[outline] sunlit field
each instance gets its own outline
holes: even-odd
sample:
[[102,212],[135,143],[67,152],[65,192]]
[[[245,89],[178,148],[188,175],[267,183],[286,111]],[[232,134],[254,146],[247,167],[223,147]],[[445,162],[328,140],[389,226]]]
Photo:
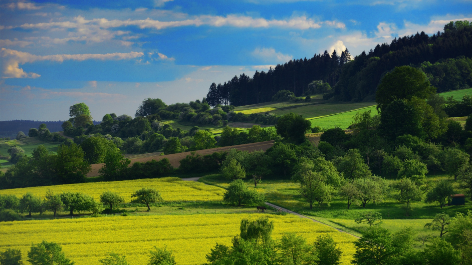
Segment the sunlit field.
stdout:
[[66,256],[78,264],[96,264],[110,252],[125,255],[129,264],[146,264],[149,259],[149,252],[155,246],[162,248],[166,247],[174,252],[177,264],[201,264],[206,262],[205,256],[217,243],[230,245],[233,237],[239,234],[239,227],[242,219],[254,219],[267,216],[274,224],[273,238],[278,240],[284,233],[292,232],[305,237],[309,243],[314,242],[319,235],[329,233],[339,245],[343,252],[342,260],[343,264],[349,264],[355,250],[353,244],[356,238],[324,225],[292,215],[246,214],[218,214],[216,215],[190,215],[182,216],[176,215],[156,216],[125,216],[51,220],[45,221],[28,221],[3,223],[0,227],[0,251],[10,248],[21,249],[24,261],[32,243],[39,243],[44,240],[61,244]]

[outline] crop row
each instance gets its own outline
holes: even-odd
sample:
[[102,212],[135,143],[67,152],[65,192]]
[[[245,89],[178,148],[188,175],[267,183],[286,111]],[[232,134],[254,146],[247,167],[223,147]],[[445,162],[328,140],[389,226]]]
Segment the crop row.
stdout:
[[183,181],[178,178],[161,178],[159,179],[144,179],[124,181],[103,182],[72,184],[49,186],[32,187],[4,190],[0,190],[0,195],[13,195],[20,197],[29,192],[36,196],[44,197],[48,189],[57,194],[64,192],[80,192],[92,196],[96,201],[100,201],[100,195],[106,191],[111,191],[117,193],[127,200],[130,198],[132,193],[144,187],[157,190],[165,201],[221,201],[224,193],[224,189],[194,181]]
[[39,243],[44,240],[61,244],[67,257],[79,264],[99,264],[98,260],[103,258],[111,252],[126,256],[130,264],[146,264],[149,252],[154,246],[165,247],[175,253],[177,264],[201,264],[205,262],[205,255],[218,243],[230,245],[232,237],[239,234],[239,226],[242,218],[253,219],[263,216],[269,217],[274,223],[273,239],[279,239],[284,233],[291,232],[296,233],[305,237],[310,244],[322,233],[329,233],[343,250],[343,263],[348,264],[355,250],[353,244],[355,238],[347,234],[339,232],[333,228],[291,215],[284,216],[276,215],[250,214],[216,214],[212,215],[200,215],[178,216],[171,215],[161,216],[130,216],[66,219],[60,219],[45,221],[28,221],[3,223],[0,227],[0,251],[10,248],[21,249],[25,255],[33,243]]

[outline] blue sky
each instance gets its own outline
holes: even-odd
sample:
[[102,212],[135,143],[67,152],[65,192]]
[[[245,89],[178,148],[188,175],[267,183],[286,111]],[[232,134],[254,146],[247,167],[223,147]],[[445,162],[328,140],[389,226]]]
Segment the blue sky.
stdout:
[[243,73],[252,76],[256,70],[267,71],[269,67],[284,63],[292,59],[307,58],[327,50],[331,53],[335,49],[339,53],[347,47],[353,56],[375,47],[379,43],[389,43],[393,38],[423,31],[430,35],[442,30],[444,25],[453,20],[472,20],[472,0],[388,0],[343,1],[301,0],[141,0],[91,1],[87,0],[21,1],[0,0],[0,120],[24,119],[41,120],[67,120],[70,105],[83,102],[88,105],[95,120],[100,120],[107,113],[126,114],[132,116],[145,98],[160,98],[168,104],[204,98],[212,82],[221,83]]

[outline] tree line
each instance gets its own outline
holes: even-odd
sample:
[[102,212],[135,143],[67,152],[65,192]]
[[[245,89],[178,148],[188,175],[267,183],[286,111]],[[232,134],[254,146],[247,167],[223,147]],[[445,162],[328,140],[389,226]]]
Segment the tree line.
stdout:
[[[441,92],[456,89],[470,84],[469,75],[457,77],[457,71],[450,68],[452,62],[446,61],[441,67],[435,64],[439,61],[462,56],[471,57],[472,27],[468,21],[454,21],[444,26],[444,31],[429,36],[423,32],[414,35],[396,38],[389,44],[385,43],[379,44],[368,52],[363,52],[352,60],[348,50],[342,51],[340,56],[334,51],[331,55],[326,51],[321,55],[316,55],[310,59],[292,60],[282,65],[278,65],[267,72],[256,72],[252,78],[244,74],[235,77],[223,84],[211,84],[206,98],[211,107],[220,104],[239,106],[271,101],[274,95],[281,90],[287,90],[292,92],[297,96],[307,95],[311,92],[308,85],[316,80],[327,83],[333,88],[333,92],[327,94],[325,98],[334,98],[341,101],[351,101],[374,100],[376,90],[381,78],[395,67],[405,65],[417,65],[438,80],[432,83],[439,86]],[[458,59],[460,64],[456,63],[456,67],[470,69],[470,66],[464,64],[464,59]],[[454,73],[453,77],[445,77],[440,73],[445,71],[449,74]],[[464,81],[452,81],[453,78],[464,78]]]

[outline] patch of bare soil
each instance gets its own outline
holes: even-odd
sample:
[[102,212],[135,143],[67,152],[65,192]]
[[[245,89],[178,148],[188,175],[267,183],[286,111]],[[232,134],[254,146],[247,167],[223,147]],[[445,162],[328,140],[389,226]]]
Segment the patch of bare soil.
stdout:
[[[265,142],[254,143],[239,145],[231,146],[215,148],[195,151],[198,155],[206,155],[211,154],[215,152],[221,152],[228,151],[233,148],[242,151],[254,152],[255,151],[265,151],[274,145],[274,141],[267,141]],[[168,158],[170,163],[174,168],[178,168],[180,165],[180,161],[186,157],[186,156],[191,154],[191,152],[186,152],[182,153],[166,155],[158,155],[136,158],[130,159],[131,161],[130,166],[136,162],[144,163],[149,161],[154,160],[158,161],[164,158]],[[104,166],[104,162],[100,164],[93,164],[92,169],[87,175],[87,177],[95,177],[99,176],[99,170]]]

